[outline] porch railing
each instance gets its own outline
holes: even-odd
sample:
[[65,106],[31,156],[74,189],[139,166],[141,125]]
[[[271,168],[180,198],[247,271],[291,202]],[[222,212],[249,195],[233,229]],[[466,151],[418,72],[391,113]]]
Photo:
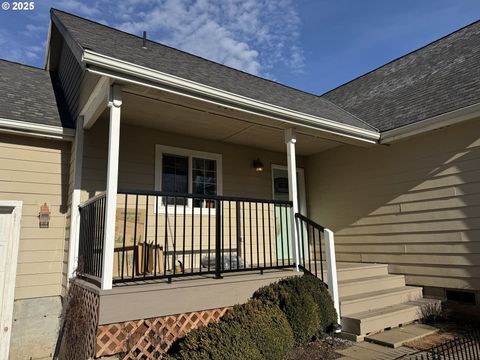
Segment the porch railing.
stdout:
[[[113,282],[118,283],[141,280],[165,278],[169,280],[175,277],[210,274],[221,277],[223,273],[294,267],[294,257],[291,236],[291,227],[293,223],[291,213],[292,202],[223,196],[213,196],[146,191],[119,190],[117,197],[117,206],[114,257]],[[102,249],[97,244],[105,239],[98,234],[103,233],[105,197],[100,197],[81,206],[80,252],[84,265],[81,273],[94,277],[99,277],[101,273]]]
[[104,192],[92,198],[80,205],[80,231],[79,236],[80,240],[79,245],[78,262],[77,273],[81,276],[97,279],[100,279],[102,274],[102,261],[104,241],[104,232],[105,210],[106,199]]
[[297,221],[299,242],[300,246],[299,253],[300,262],[299,266],[303,271],[307,271],[324,281],[324,250],[322,244],[324,240],[324,227],[316,223],[310,219],[298,213],[295,216]]
[[[299,266],[303,271],[319,278],[328,285],[328,289],[334,303],[334,306],[337,311],[337,322],[340,323],[341,318],[338,286],[334,238],[333,232],[301,214],[295,213],[295,223],[297,227],[297,235],[299,239]],[[325,272],[327,276],[327,281],[324,280]],[[323,270],[326,266],[326,271]]]

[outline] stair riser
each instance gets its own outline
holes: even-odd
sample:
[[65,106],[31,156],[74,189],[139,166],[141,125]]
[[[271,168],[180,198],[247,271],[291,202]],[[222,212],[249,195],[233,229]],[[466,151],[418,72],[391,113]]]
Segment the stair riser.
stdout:
[[378,331],[391,327],[396,327],[402,324],[406,324],[417,320],[422,316],[419,307],[412,307],[412,309],[392,314],[387,314],[381,317],[366,321],[361,321],[357,319],[346,318],[342,319],[342,330],[356,334],[367,334],[371,332]]
[[405,279],[402,275],[397,277],[391,278],[377,279],[369,281],[362,281],[339,285],[339,291],[340,297],[355,295],[365,293],[372,292],[372,290],[377,291],[395,288],[405,286]]
[[363,336],[373,332],[377,332],[387,328],[392,328],[400,325],[409,323],[422,318],[422,308],[436,304],[441,307],[441,300],[425,299],[418,299],[420,300],[405,303],[408,307],[398,311],[387,312],[380,316],[376,316],[369,318],[364,318],[363,320],[347,317],[342,317],[342,327],[345,332]]
[[384,307],[398,304],[422,298],[422,291],[421,287],[416,289],[412,289],[411,291],[399,294],[398,293],[394,293],[390,295],[384,295],[380,297],[376,297],[374,298],[368,297],[364,299],[349,303],[345,303],[341,302],[341,306],[342,316],[347,316],[347,315],[380,308]]
[[[379,276],[384,275],[388,275],[388,265],[383,267],[377,267],[361,269],[347,270],[341,270],[337,271],[337,275],[338,281],[350,280],[359,279],[363,279],[369,277]],[[324,269],[324,279],[327,279],[327,274]]]

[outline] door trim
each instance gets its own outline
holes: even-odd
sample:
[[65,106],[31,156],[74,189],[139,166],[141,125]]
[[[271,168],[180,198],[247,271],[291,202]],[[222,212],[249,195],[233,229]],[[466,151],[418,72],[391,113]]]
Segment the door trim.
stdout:
[[[299,210],[302,215],[307,216],[306,192],[305,183],[305,176],[303,168],[297,167],[296,171],[298,172],[298,192],[302,206]],[[272,196],[272,200],[274,196],[274,188],[273,169],[284,170],[288,171],[288,167],[283,165],[271,164],[271,174]]]
[[[1,333],[0,338],[0,358],[8,359],[12,326],[14,299],[15,285],[17,265],[20,234],[20,226],[22,211],[22,201],[0,201],[0,209],[11,210],[12,220],[12,226],[8,240],[11,245],[7,245],[7,259],[10,259],[9,266],[6,267],[5,272],[5,278],[4,289],[0,289],[3,293],[3,303],[0,321],[1,319],[0,329]],[[6,328],[8,329],[7,331],[3,330]]]

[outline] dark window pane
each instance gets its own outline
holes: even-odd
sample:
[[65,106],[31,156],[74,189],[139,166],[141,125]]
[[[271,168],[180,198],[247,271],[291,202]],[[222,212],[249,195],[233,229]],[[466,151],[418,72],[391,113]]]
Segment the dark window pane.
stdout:
[[205,168],[205,160],[203,159],[197,158],[193,158],[192,161],[192,168],[195,169],[204,170]]
[[[175,155],[165,154],[162,157],[162,191],[168,192],[187,193],[188,191],[188,157],[179,156]],[[168,201],[169,204],[174,204],[175,202],[174,198],[169,198]],[[185,200],[178,199],[176,204],[183,204]]]
[[216,195],[216,185],[210,184],[206,184],[205,187],[205,195]]
[[210,171],[216,171],[216,161],[214,160],[205,160],[205,170]]

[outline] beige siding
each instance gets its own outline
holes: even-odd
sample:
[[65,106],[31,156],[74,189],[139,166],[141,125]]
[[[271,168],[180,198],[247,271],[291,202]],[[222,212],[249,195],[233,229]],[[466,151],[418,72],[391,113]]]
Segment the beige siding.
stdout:
[[[286,165],[287,160],[286,153],[276,152],[244,146],[168,133],[130,125],[122,125],[121,130],[119,176],[119,188],[153,190],[155,178],[155,145],[158,144],[222,154],[223,172],[223,194],[225,195],[272,199],[271,164]],[[101,117],[92,129],[86,132],[85,137],[82,189],[82,200],[86,200],[97,192],[105,190],[108,140],[108,123],[106,118]],[[253,160],[259,157],[265,165],[265,171],[257,174],[253,168]],[[299,157],[297,161],[299,167],[303,167],[303,157]]]
[[430,286],[473,289],[480,290],[480,118],[461,125],[454,126],[386,146],[367,148],[344,146],[307,158],[307,184],[311,216],[320,223],[333,229],[336,233],[337,260],[343,261],[381,262],[392,264],[391,269],[395,272],[406,274],[408,283]]
[[[62,285],[64,281],[65,262],[66,258],[64,255],[68,181],[70,157],[70,143],[1,134],[0,139],[0,200],[23,200],[23,209],[15,295],[15,299],[61,295],[63,290]],[[51,214],[50,228],[46,229],[39,229],[38,214],[40,206],[45,202],[48,204]]]

